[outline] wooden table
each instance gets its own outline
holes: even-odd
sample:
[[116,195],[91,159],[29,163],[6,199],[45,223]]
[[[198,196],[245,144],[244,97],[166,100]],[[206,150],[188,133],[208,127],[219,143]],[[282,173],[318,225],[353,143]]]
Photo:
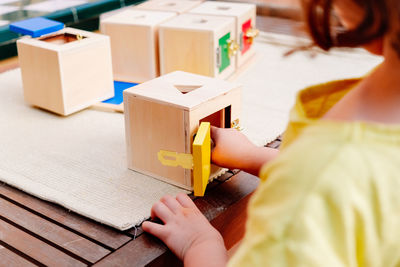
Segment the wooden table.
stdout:
[[[103,225],[67,210],[60,206],[41,200],[2,183],[0,190],[0,266],[32,266],[36,265],[65,266],[83,266],[87,265],[106,266],[176,266],[181,264],[162,242],[143,232],[141,228],[119,231]],[[227,249],[231,248],[243,237],[246,218],[246,209],[249,198],[259,183],[258,178],[247,173],[231,171],[211,184],[207,190],[205,197],[193,200],[202,212],[223,235]],[[294,29],[299,26],[298,22],[275,18],[259,17],[258,21],[260,29],[281,33],[298,34]],[[0,63],[0,72],[13,68],[18,66],[16,59],[11,59]],[[281,142],[279,138],[268,146],[277,148]]]

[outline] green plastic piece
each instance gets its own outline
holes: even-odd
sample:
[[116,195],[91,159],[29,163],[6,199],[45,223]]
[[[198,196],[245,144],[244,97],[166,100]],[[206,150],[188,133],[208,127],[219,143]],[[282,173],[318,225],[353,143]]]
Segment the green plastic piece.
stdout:
[[228,33],[219,39],[220,55],[220,61],[219,74],[231,64],[229,56],[229,47],[228,42],[230,39],[230,32]]

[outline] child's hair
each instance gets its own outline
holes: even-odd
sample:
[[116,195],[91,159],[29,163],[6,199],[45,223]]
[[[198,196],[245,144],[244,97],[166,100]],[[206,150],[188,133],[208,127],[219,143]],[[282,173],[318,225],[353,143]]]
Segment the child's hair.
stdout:
[[400,0],[347,0],[352,1],[359,6],[364,12],[364,18],[356,28],[348,30],[334,30],[331,26],[331,22],[334,0],[303,0],[302,2],[305,13],[306,22],[307,22],[310,33],[315,43],[323,49],[327,50],[333,47],[357,47],[368,43],[375,39],[382,37],[390,29],[391,16],[393,12],[398,12],[400,5]]

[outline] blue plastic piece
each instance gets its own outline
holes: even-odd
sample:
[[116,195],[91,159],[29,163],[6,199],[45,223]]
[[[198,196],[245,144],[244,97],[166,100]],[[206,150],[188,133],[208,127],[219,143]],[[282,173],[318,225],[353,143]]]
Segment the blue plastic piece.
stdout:
[[10,31],[11,31],[25,35],[29,35],[33,37],[39,37],[46,34],[55,32],[64,28],[64,24],[60,22],[41,17],[35,17],[37,18],[33,18],[21,21],[16,22],[9,25],[9,27]]
[[118,105],[122,103],[123,101],[123,91],[127,89],[137,85],[137,83],[130,83],[126,82],[114,81],[114,97],[107,100],[103,101],[103,103],[113,104]]

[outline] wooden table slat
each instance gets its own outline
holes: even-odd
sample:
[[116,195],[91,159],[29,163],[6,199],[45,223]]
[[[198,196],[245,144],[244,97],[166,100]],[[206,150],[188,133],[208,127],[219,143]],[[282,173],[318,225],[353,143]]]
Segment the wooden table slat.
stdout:
[[42,216],[59,223],[79,233],[83,234],[89,238],[94,240],[113,249],[117,249],[132,239],[132,238],[114,229],[100,224],[75,213],[71,212],[60,206],[37,198],[27,194],[21,193],[21,191],[6,185],[0,185],[0,194],[33,210]]
[[[132,266],[130,267],[139,266],[145,266],[149,264],[168,250],[166,246],[159,240],[152,236],[148,234],[144,233],[139,237],[135,240],[128,243],[118,250],[111,254],[101,261],[94,266],[99,267],[107,267]],[[173,264],[168,266],[174,266]]]
[[203,213],[209,221],[213,220],[215,218],[224,211],[232,205],[252,192],[256,189],[259,183],[259,179],[253,175],[243,172],[239,172],[230,179],[223,183],[219,186],[214,188],[208,192],[206,194],[203,198],[199,198],[195,200],[196,205]]
[[0,226],[1,240],[16,249],[45,265],[52,266],[85,266],[88,265],[62,252],[40,240],[25,232],[2,220],[0,220]]
[[19,266],[26,266],[24,267],[37,266],[24,258],[18,255],[5,247],[0,245],[0,259],[1,259],[0,263],[0,267]]
[[31,234],[34,234],[43,238],[49,241],[48,243],[70,252],[92,263],[97,261],[112,252],[104,248],[65,229],[19,207],[0,197],[0,215],[4,218],[25,229]]
[[247,206],[252,194],[250,194],[238,202],[233,205],[223,213],[214,219],[211,223],[216,229],[220,232],[224,239],[226,249],[229,250],[242,239],[245,233],[245,225],[247,217]]

